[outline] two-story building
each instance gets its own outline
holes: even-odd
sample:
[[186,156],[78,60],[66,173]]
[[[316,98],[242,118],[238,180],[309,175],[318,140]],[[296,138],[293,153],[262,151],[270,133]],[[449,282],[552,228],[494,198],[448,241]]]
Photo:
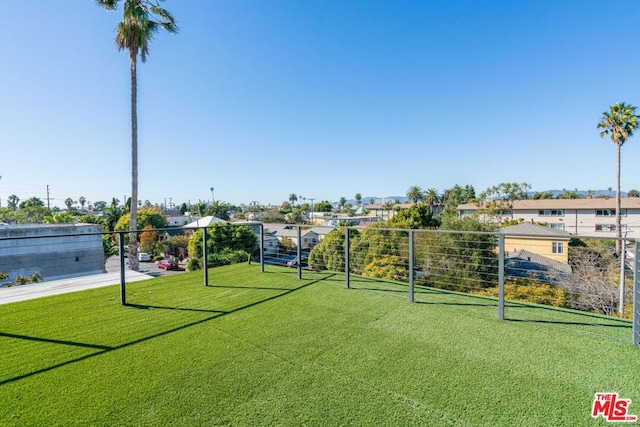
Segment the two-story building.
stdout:
[[[511,211],[504,215],[502,219],[521,219],[525,222],[532,223],[542,223],[551,228],[557,230],[565,231],[575,235],[616,237],[615,198],[593,198],[591,199],[557,199],[519,200],[513,201]],[[640,198],[621,198],[621,212],[622,234],[632,238],[640,238]],[[472,203],[460,204],[457,208],[460,218],[470,214],[479,213],[482,220],[489,221],[496,220],[482,214],[480,207]]]

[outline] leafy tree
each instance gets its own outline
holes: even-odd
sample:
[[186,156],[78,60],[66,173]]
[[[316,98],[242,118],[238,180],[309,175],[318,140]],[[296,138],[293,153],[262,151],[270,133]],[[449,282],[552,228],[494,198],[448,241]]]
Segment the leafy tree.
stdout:
[[445,217],[456,219],[458,216],[457,208],[459,204],[470,202],[476,198],[474,186],[468,185],[462,187],[456,184],[453,188],[444,190],[441,198],[441,202],[444,207],[441,216],[444,220]]
[[[167,226],[166,220],[159,210],[152,208],[142,208],[138,213],[138,229],[140,230],[149,225],[156,229],[163,228]],[[130,214],[124,214],[119,219],[115,227],[115,231],[123,231],[130,230]]]
[[[604,112],[597,126],[601,130],[600,137],[610,136],[612,142],[616,145],[617,151],[616,195],[616,237],[622,238],[621,219],[620,179],[621,161],[621,148],[626,141],[630,138],[638,127],[638,121],[639,117],[636,113],[637,107],[624,103],[618,103],[610,107],[610,111]],[[616,253],[621,254],[621,243],[619,240],[616,247]]]
[[345,197],[341,197],[339,200],[339,205],[341,210],[344,210],[344,208],[346,204],[346,199]]
[[438,226],[439,222],[433,218],[433,217],[430,207],[423,204],[413,204],[409,209],[405,209],[400,211],[391,218],[387,223],[389,227],[398,228],[407,228],[411,229],[428,228],[433,228]]
[[53,213],[43,218],[43,223],[48,224],[73,223],[74,217],[67,212],[56,213],[58,214]]
[[356,193],[355,196],[355,201],[357,206],[360,206],[362,203],[362,195],[360,193]]
[[553,199],[553,194],[551,191],[547,191],[545,192],[535,192],[531,197],[531,199],[537,200],[544,199]]
[[180,214],[183,215],[190,210],[188,208],[186,204],[186,203],[182,203],[179,210]]
[[109,229],[104,227],[104,222],[101,218],[94,215],[85,214],[78,218],[78,223],[87,224],[98,224],[103,225],[103,230],[105,231],[109,231]]
[[286,215],[285,216],[285,222],[289,224],[298,224],[302,222],[303,220],[302,211],[300,208],[296,208]]
[[416,203],[421,200],[422,200],[423,194],[421,187],[416,185],[412,185],[407,191],[406,196],[411,202]]
[[260,221],[264,223],[284,223],[285,219],[284,215],[281,214],[276,212],[266,212],[260,217]]
[[93,205],[94,209],[98,211],[103,211],[106,209],[107,205],[108,204],[104,201],[96,201],[98,202],[94,202]]
[[314,212],[331,212],[332,210],[332,206],[330,202],[326,201],[322,201],[314,205]]
[[19,207],[21,209],[29,207],[44,207],[44,202],[40,199],[36,197],[32,197],[22,202],[20,202]]
[[481,208],[481,212],[486,215],[495,219],[498,223],[502,222],[503,216],[508,215],[513,219],[512,213],[513,203],[516,200],[520,200],[527,199],[527,192],[532,186],[527,183],[501,183],[495,186],[489,188],[480,194],[477,202]]
[[576,199],[580,198],[578,193],[576,192],[578,191],[571,191],[564,189],[563,190],[557,197],[557,199]]
[[[219,223],[206,228],[207,236],[207,249],[210,255],[220,254],[226,250],[231,251],[244,251],[254,256],[257,252],[259,247],[257,237],[251,228],[245,225],[235,225]],[[201,258],[203,257],[202,246],[203,230],[199,230],[194,233],[189,242],[188,247],[189,258]]]
[[[178,29],[174,17],[166,10],[159,6],[159,0],[124,0],[123,20],[118,24],[115,41],[119,50],[127,50],[129,54],[131,85],[131,115],[132,137],[132,187],[130,209],[130,235],[129,252],[131,256],[130,263],[131,269],[138,271],[136,234],[137,224],[138,176],[138,131],[137,108],[137,61],[139,53],[142,63],[146,61],[149,44],[159,29],[163,28],[170,33],[176,33]],[[108,10],[115,10],[120,0],[96,0],[99,4]]]
[[9,196],[7,200],[8,202],[8,208],[14,211],[18,209],[18,204],[20,199],[14,194],[13,194]]
[[640,197],[640,191],[639,191],[635,189],[631,189],[627,194],[627,197],[630,197],[635,198]]
[[158,240],[158,232],[154,230],[154,225],[148,224],[144,226],[143,231],[140,235],[140,246],[142,251],[150,254],[154,252],[154,248]]
[[415,253],[417,265],[428,272],[427,284],[435,287],[461,291],[467,291],[474,288],[489,286],[495,281],[498,261],[495,251],[495,235],[476,233],[481,232],[493,231],[493,227],[483,224],[476,216],[468,216],[460,219],[448,217],[443,218],[442,229],[454,231],[456,233],[416,233]]
[[[334,230],[325,236],[322,241],[311,250],[308,262],[310,267],[316,270],[321,270],[344,271],[345,263],[344,230]],[[354,229],[349,229],[350,237],[357,241],[358,231]]]

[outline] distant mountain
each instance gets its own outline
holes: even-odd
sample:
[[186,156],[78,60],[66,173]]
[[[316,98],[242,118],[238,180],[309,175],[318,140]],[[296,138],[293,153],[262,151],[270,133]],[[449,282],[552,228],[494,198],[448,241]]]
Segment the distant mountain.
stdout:
[[[594,190],[593,195],[594,198],[599,197],[607,197],[605,196],[615,197],[615,190],[610,191],[608,190]],[[528,195],[531,196],[536,193],[542,193],[551,192],[554,198],[556,198],[565,191],[565,190],[546,190],[544,191],[529,192]],[[586,198],[589,192],[580,190],[576,192],[581,198]],[[621,190],[621,197],[627,197],[627,192]],[[566,189],[570,192],[575,190],[570,190]]]

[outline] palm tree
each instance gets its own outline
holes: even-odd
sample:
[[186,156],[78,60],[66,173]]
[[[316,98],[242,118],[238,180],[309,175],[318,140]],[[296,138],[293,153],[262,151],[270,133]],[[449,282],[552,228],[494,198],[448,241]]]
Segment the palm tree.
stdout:
[[390,201],[386,201],[383,205],[383,209],[387,211],[387,220],[391,219],[390,218],[390,213],[393,208],[393,203]]
[[292,206],[293,206],[298,199],[298,197],[295,193],[291,193],[289,196],[289,200]]
[[[620,177],[621,163],[621,146],[631,137],[638,126],[638,122],[639,116],[635,114],[637,107],[624,103],[618,103],[610,107],[610,111],[604,112],[596,128],[603,130],[599,133],[601,137],[609,136],[617,148],[617,170],[616,193],[616,234],[620,240],[622,236],[621,223]],[[621,240],[616,241],[616,250],[619,255],[621,252]]]
[[436,189],[435,188],[431,188],[427,190],[426,191],[423,196],[423,200],[432,208],[437,205],[440,201],[440,197]]
[[8,208],[15,211],[16,210],[18,209],[18,204],[20,200],[18,196],[14,194],[13,194],[8,197]]
[[422,199],[422,190],[419,186],[415,185],[413,186],[412,186],[407,190],[406,197],[414,203],[416,203],[420,200]]
[[84,207],[86,202],[86,198],[84,196],[80,196],[78,200],[78,201],[80,204],[83,209]]
[[[119,50],[127,50],[129,54],[131,82],[131,117],[132,187],[130,209],[130,233],[129,248],[131,269],[138,270],[137,255],[137,238],[136,234],[137,226],[138,172],[137,106],[137,59],[139,53],[142,63],[146,62],[150,42],[159,29],[163,28],[170,33],[176,33],[178,29],[174,18],[166,9],[159,7],[160,0],[124,0],[123,20],[118,24],[115,41]],[[97,0],[98,4],[108,10],[115,10],[120,0]]]

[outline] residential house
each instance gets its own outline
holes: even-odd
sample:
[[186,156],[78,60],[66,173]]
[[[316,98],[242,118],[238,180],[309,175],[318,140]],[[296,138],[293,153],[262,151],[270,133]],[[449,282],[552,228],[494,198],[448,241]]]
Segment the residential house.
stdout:
[[568,264],[568,246],[570,238],[570,233],[562,230],[557,230],[544,226],[528,223],[520,223],[520,224],[504,227],[500,230],[504,235],[505,251],[507,254],[524,250],[531,253]]
[[561,278],[571,275],[571,268],[568,263],[568,255],[570,236],[569,232],[529,223],[521,223],[516,225],[504,227],[499,231],[504,234],[505,254],[505,272],[508,277],[535,277],[544,282],[551,283]]
[[276,237],[281,244],[284,238],[289,239],[296,249],[299,245],[301,249],[310,249],[319,243],[319,235],[311,229],[301,229],[301,242],[298,241],[298,233],[297,226],[286,225],[282,224],[264,224],[265,231],[265,235],[270,235]]

